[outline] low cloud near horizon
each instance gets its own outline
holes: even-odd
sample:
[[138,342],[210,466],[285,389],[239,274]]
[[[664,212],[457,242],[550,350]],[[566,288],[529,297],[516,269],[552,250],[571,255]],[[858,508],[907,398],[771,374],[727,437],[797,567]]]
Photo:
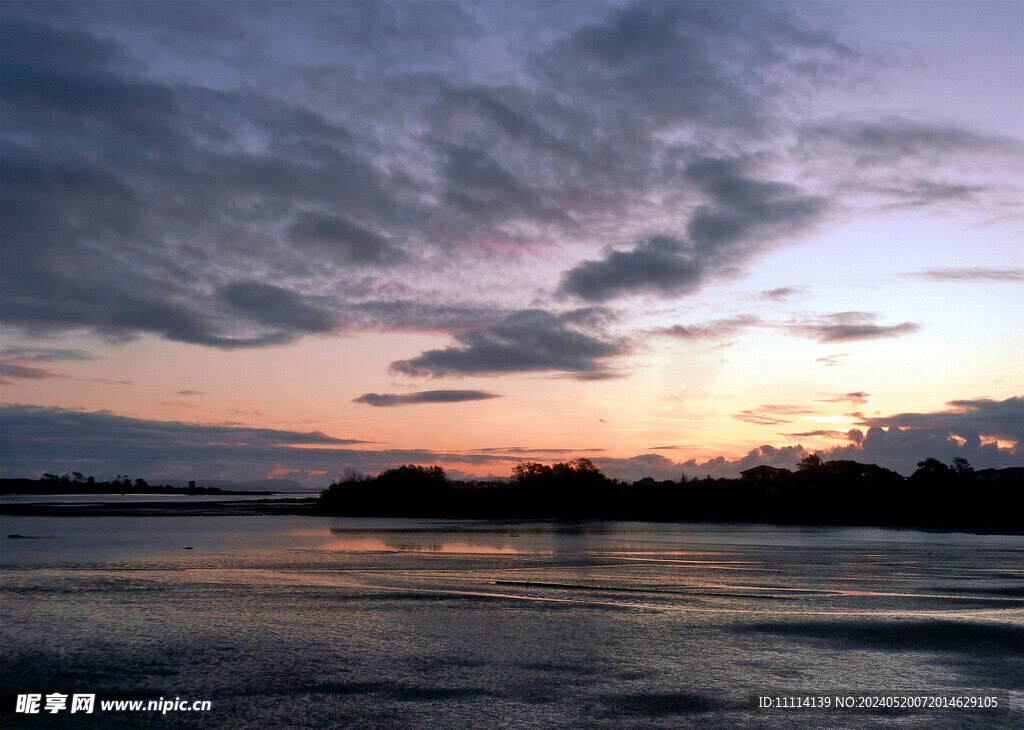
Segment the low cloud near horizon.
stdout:
[[[921,460],[931,457],[948,463],[955,457],[964,457],[976,468],[998,468],[1024,465],[1024,427],[1016,418],[1022,400],[1018,397],[1003,401],[967,400],[950,402],[950,409],[933,413],[912,413],[862,419],[867,433],[854,429],[845,435],[850,443],[826,449],[810,449],[802,445],[760,446],[739,459],[673,460],[654,452],[627,458],[603,457],[602,450],[514,447],[447,452],[377,448],[367,441],[332,438],[321,433],[141,420],[103,413],[18,405],[0,406],[0,448],[4,455],[2,476],[36,478],[43,472],[58,473],[77,471],[104,479],[123,472],[150,480],[231,478],[242,482],[278,474],[309,484],[325,485],[346,469],[375,472],[407,463],[475,465],[479,473],[509,474],[513,465],[523,460],[556,461],[588,455],[608,476],[632,480],[648,476],[658,479],[677,479],[683,471],[688,476],[736,477],[741,470],[763,463],[792,469],[802,457],[814,451],[826,459],[847,459],[876,464],[909,475]],[[786,414],[790,407],[766,406],[768,412]],[[998,439],[1013,446],[1000,446],[991,439]]]

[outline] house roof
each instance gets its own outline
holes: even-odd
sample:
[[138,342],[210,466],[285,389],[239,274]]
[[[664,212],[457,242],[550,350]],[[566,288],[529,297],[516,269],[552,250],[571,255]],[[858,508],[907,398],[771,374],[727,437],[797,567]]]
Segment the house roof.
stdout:
[[740,472],[743,475],[773,474],[785,472],[790,471],[783,468],[779,468],[768,465],[760,465]]

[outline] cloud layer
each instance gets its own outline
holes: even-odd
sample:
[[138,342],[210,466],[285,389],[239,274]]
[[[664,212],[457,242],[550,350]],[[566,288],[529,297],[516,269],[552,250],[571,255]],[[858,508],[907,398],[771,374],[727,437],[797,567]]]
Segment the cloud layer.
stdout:
[[[126,472],[152,479],[208,478],[259,479],[273,473],[290,473],[301,481],[323,486],[347,468],[375,472],[405,463],[474,464],[504,477],[521,460],[562,460],[582,455],[580,450],[510,446],[453,452],[385,448],[359,440],[335,438],[319,433],[143,420],[102,413],[9,404],[0,408],[0,447],[4,455],[2,476],[34,477],[44,472],[79,472],[103,478]],[[1020,419],[1021,397],[997,401],[982,399],[951,402],[949,410],[863,419],[858,425],[868,429],[847,432],[848,444],[828,449],[808,449],[799,444],[757,447],[741,458],[675,461],[657,452],[626,458],[605,457],[600,449],[582,450],[610,476],[634,480],[645,476],[677,480],[680,474],[734,478],[744,469],[761,464],[793,469],[801,458],[814,451],[826,459],[847,459],[878,464],[909,476],[918,462],[931,456],[949,464],[954,457],[965,457],[976,469],[1024,465],[1024,426]],[[760,411],[781,420],[800,411],[798,406],[767,405]],[[822,432],[792,434],[792,438],[813,438]]]
[[[5,323],[31,333],[88,329],[116,340],[146,335],[222,349],[274,346],[310,336],[368,327],[420,329],[418,310],[428,307],[483,311],[496,305],[475,291],[498,293],[506,313],[532,306],[511,279],[532,280],[525,253],[584,252],[545,293],[600,303],[638,294],[677,298],[741,273],[753,258],[806,234],[832,216],[849,193],[836,182],[853,172],[882,171],[870,194],[905,203],[909,188],[939,204],[959,187],[933,170],[966,157],[1004,159],[1020,152],[1016,141],[904,118],[792,123],[806,99],[863,73],[877,61],[780,5],[760,3],[638,3],[627,5],[518,3],[513,15],[489,4],[325,3],[290,12],[276,5],[139,5],[120,13],[102,3],[5,3],[2,12],[5,115],[2,158],[2,304]],[[578,337],[579,353],[554,360],[555,369],[585,370],[603,351],[600,344]],[[410,365],[416,372],[474,368],[452,353]],[[807,167],[800,185],[777,157],[795,135],[799,142],[790,162]],[[914,171],[907,185],[881,179],[893,160]],[[489,326],[490,319],[456,324],[432,320],[452,334]],[[407,306],[389,308],[400,281]],[[966,197],[984,195],[985,188],[963,184]],[[534,366],[512,359],[506,372]],[[470,361],[486,346],[474,339]],[[469,285],[444,286],[444,275]]]
[[[7,2],[0,4],[3,127],[0,131],[0,310],[4,332],[33,347],[7,348],[0,359],[0,379],[20,389],[70,385],[85,351],[145,337],[219,350],[278,348],[304,339],[379,333],[438,337],[443,346],[417,346],[381,361],[361,350],[351,363],[396,380],[354,400],[374,408],[497,398],[490,390],[421,390],[425,379],[530,375],[581,380],[597,404],[603,381],[655,372],[655,347],[672,359],[650,383],[715,378],[712,364],[683,373],[682,352],[729,345],[764,332],[823,343],[821,366],[860,362],[860,348],[931,344],[957,323],[926,298],[1023,280],[1000,236],[1019,221],[1023,142],[912,108],[914,100],[882,101],[890,82],[922,59],[870,50],[870,36],[837,19],[854,5],[831,8],[763,2],[515,2],[185,3]],[[114,415],[39,410],[10,411],[16,426],[61,435],[59,424],[113,434],[95,458],[188,471],[188,448],[210,469],[384,467],[391,459],[432,460],[442,455],[412,450],[388,452],[312,435],[121,422]],[[977,453],[995,462],[1007,451],[985,441],[1019,442],[1015,431],[954,433],[997,409],[978,398],[935,413],[865,418],[847,449],[904,463],[896,452]],[[881,245],[924,295],[911,314],[866,310],[863,285],[892,286],[876,269],[842,282],[824,267],[817,280],[777,266],[784,247],[804,245],[820,265],[824,252],[876,262]],[[720,409],[736,429],[789,424],[801,408],[758,398]],[[835,367],[800,396],[777,396],[791,404],[825,391],[857,407],[859,386],[882,392],[864,373],[847,385]],[[932,240],[926,224],[968,221],[970,246]],[[4,432],[22,453],[59,457],[58,437],[24,442],[12,427]],[[849,230],[887,230],[893,221],[893,240],[855,240]],[[68,432],[68,458],[89,462],[88,449]],[[792,445],[750,457],[781,462],[792,457]],[[133,453],[143,431],[162,447]],[[644,458],[621,467],[682,468]],[[191,383],[173,383],[160,391],[185,396]],[[763,282],[737,282],[750,273],[770,271]],[[60,468],[21,456],[25,468]],[[705,468],[724,472],[737,464],[724,459]],[[993,331],[1009,329],[994,306]],[[786,425],[804,439],[827,435]],[[635,412],[636,421],[651,424],[657,415]],[[459,458],[500,458],[480,451]],[[378,422],[399,413],[374,411]]]

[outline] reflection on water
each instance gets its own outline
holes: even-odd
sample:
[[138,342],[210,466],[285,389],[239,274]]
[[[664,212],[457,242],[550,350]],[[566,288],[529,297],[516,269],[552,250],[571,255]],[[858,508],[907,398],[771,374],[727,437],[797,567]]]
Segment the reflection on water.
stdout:
[[387,539],[376,537],[360,536],[360,532],[342,528],[331,528],[330,533],[341,538],[322,545],[322,549],[336,551],[365,552],[417,552],[459,554],[503,554],[512,555],[535,554],[550,554],[550,551],[538,551],[503,543],[496,544],[488,539],[462,540],[441,540],[421,534],[405,534],[400,538]]
[[[214,712],[207,717],[116,717],[120,727],[637,727],[891,727],[895,718],[882,714],[764,716],[751,707],[751,696],[831,692],[978,692],[1024,698],[1024,542],[1018,537],[861,529],[623,523],[539,523],[221,516],[217,517],[1,517],[0,532],[41,539],[0,539],[0,632],[3,727],[43,727],[11,712],[8,700],[21,691],[68,691],[138,699],[174,696],[213,700]],[[1024,707],[1001,713],[908,714],[897,718],[902,728],[1024,726]],[[73,725],[66,716],[47,719],[50,726]]]

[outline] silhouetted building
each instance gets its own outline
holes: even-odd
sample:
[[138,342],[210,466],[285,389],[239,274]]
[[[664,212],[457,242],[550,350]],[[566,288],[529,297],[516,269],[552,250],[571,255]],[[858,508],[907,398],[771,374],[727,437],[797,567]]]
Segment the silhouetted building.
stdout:
[[778,468],[767,465],[760,465],[740,472],[741,477],[744,481],[767,482],[780,480],[788,476],[793,472],[784,468]]

